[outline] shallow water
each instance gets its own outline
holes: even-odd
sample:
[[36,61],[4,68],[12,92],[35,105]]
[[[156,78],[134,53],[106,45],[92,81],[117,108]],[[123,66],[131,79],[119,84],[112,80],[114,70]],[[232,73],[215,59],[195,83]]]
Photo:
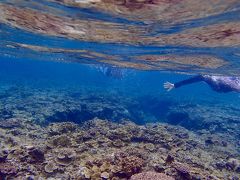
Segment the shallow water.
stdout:
[[156,0],[151,1],[131,0],[43,0],[37,1],[27,0],[0,0],[0,179],[142,179],[146,180],[153,179],[235,179],[240,179],[240,106],[240,94],[235,92],[225,93],[216,93],[204,82],[196,83],[167,92],[162,86],[167,81],[174,83],[189,78],[196,74],[211,74],[239,76],[240,42],[240,5],[238,0],[200,0]]

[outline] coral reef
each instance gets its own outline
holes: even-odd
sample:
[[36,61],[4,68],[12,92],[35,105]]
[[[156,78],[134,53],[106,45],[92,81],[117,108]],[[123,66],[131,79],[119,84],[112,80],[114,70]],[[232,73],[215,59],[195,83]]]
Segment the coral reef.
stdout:
[[48,173],[53,173],[57,168],[53,162],[49,161],[44,167],[45,172]]
[[[226,104],[225,108],[216,106],[209,110],[209,105],[203,106],[189,106],[183,104],[178,110],[168,102],[163,103],[153,98],[140,105],[133,101],[123,98],[107,100],[99,97],[100,105],[96,100],[96,95],[89,94],[84,96],[77,94],[71,94],[72,98],[63,93],[57,93],[40,91],[32,92],[27,89],[25,94],[21,94],[25,100],[19,97],[18,90],[12,89],[14,96],[11,98],[3,96],[0,104],[4,102],[9,104],[7,110],[0,106],[0,113],[3,114],[0,124],[0,176],[6,179],[80,179],[113,179],[117,180],[149,178],[154,177],[182,180],[189,179],[212,179],[216,180],[229,179],[239,179],[240,170],[238,125],[239,121],[237,115],[238,108]],[[164,114],[160,107],[167,103],[168,113]],[[162,122],[155,122],[161,116],[163,117]],[[217,115],[213,116],[213,112],[222,111]],[[145,114],[154,114],[155,119],[150,116]],[[148,117],[153,120],[145,123]],[[142,105],[145,111],[140,110]],[[182,116],[179,112],[188,115]],[[199,114],[204,118],[200,120]],[[231,112],[232,117],[226,112]],[[153,107],[147,107],[149,103]],[[139,112],[133,111],[138,108]],[[108,120],[108,117],[114,118]]]
[[12,163],[0,163],[0,177],[11,176],[12,176],[16,175],[18,171],[18,167],[14,166],[16,165]]
[[8,155],[8,151],[4,150],[0,150],[0,162],[4,162],[6,159]]
[[73,150],[65,148],[66,149],[61,149],[60,153],[59,151],[55,159],[55,162],[60,165],[67,166],[73,162],[76,155],[76,154]]
[[31,146],[26,148],[28,149],[28,154],[31,156],[32,162],[43,162],[45,160],[44,156],[44,152],[41,148],[34,146],[36,147]]
[[[3,177],[10,178],[20,178],[66,179],[70,178],[75,179],[142,179],[146,178],[184,179],[214,179],[235,178],[239,176],[239,164],[238,152],[233,151],[230,141],[223,150],[222,144],[215,143],[210,146],[206,142],[205,136],[200,136],[183,128],[159,123],[155,123],[144,126],[140,126],[126,120],[121,123],[116,123],[96,118],[79,125],[72,123],[52,123],[45,127],[33,125],[28,129],[29,122],[23,122],[25,129],[14,127],[21,132],[18,136],[12,136],[12,141],[8,140],[11,130],[7,129],[1,129],[1,139],[5,139],[5,143],[0,143],[3,148],[1,153],[0,172]],[[42,136],[36,139],[34,135],[26,136],[26,129],[29,135],[35,132],[37,128]],[[212,142],[221,140],[214,136]],[[25,137],[25,141],[21,140]]]
[[145,173],[141,173],[133,175],[130,180],[154,180],[152,179],[157,180],[173,180],[175,179],[171,177],[166,175],[167,174],[152,172],[143,172]]
[[120,169],[119,170],[117,173],[120,177],[129,177],[134,174],[140,172],[142,169],[144,164],[144,160],[143,159],[136,156],[130,155],[129,155],[126,153],[120,153],[115,155],[116,166]]

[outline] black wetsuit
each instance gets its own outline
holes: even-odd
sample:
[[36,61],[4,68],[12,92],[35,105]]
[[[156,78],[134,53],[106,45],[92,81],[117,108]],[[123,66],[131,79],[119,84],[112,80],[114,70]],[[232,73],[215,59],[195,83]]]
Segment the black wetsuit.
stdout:
[[194,83],[202,81],[206,82],[214,91],[226,93],[228,92],[235,91],[240,92],[240,78],[238,77],[220,76],[202,75],[199,75],[195,76],[186,80],[181,81],[174,84],[174,88],[178,88],[185,85]]

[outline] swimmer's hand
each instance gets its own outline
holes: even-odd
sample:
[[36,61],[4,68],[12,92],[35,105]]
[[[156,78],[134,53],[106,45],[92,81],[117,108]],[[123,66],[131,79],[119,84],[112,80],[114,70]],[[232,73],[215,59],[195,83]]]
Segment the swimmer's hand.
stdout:
[[173,83],[167,82],[165,82],[163,86],[167,91],[171,91],[174,87],[175,88]]

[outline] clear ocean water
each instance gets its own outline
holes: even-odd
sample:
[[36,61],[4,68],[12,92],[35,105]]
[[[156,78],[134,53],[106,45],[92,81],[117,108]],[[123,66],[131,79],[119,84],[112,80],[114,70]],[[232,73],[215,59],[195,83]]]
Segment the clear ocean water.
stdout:
[[240,67],[240,2],[236,0],[223,1],[218,0],[79,0],[0,0],[0,179],[137,179],[141,180],[194,179],[240,179],[240,92],[220,93],[212,90],[206,82],[198,82],[168,91],[163,87],[165,82],[175,83],[201,74],[207,75],[239,77]]

